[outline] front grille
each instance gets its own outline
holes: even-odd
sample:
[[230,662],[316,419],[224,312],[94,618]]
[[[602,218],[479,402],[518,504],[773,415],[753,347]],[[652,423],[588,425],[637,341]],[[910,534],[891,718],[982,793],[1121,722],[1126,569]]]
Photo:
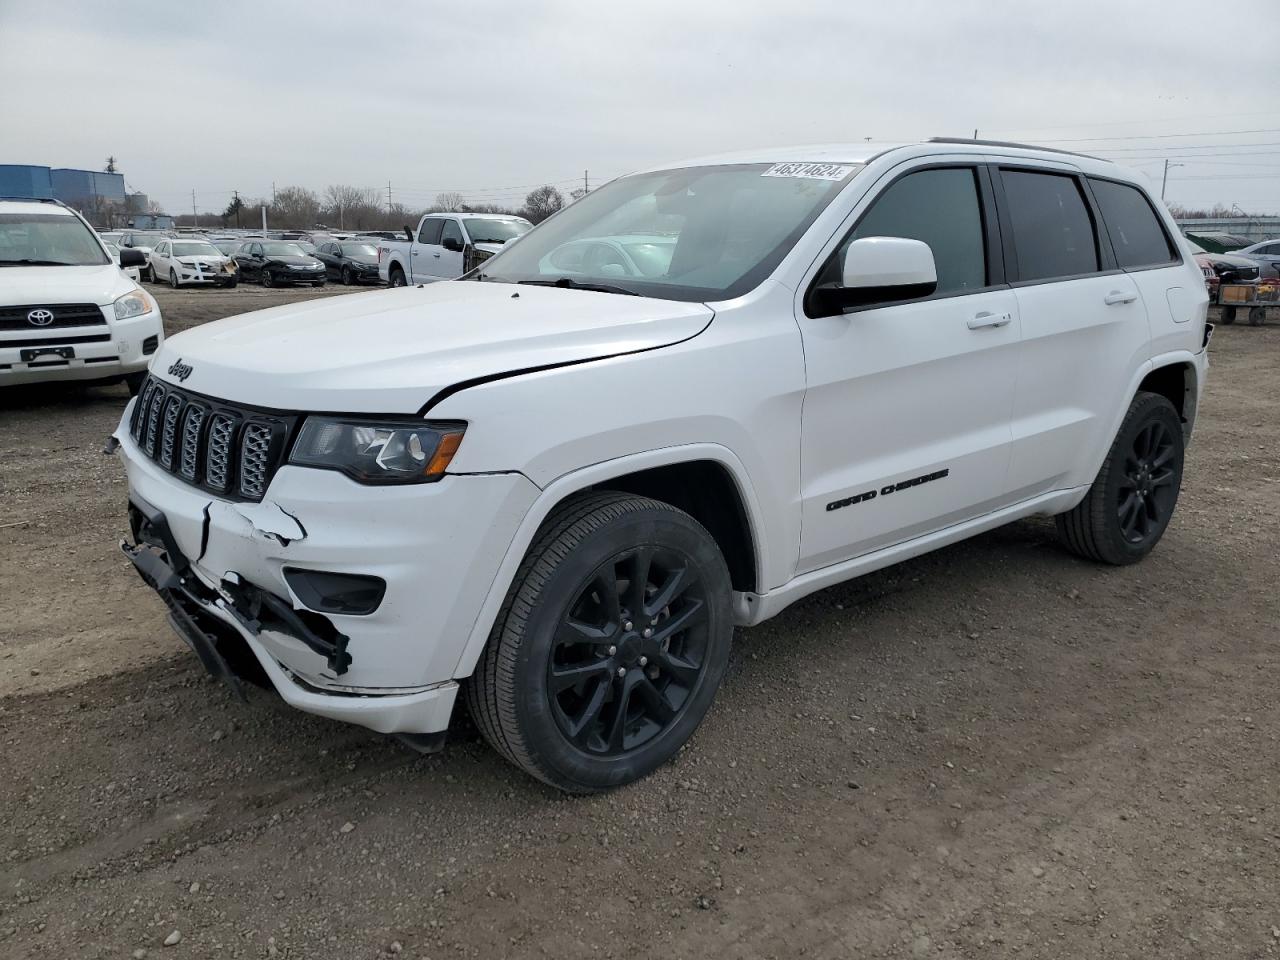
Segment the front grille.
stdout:
[[276,470],[283,461],[288,437],[298,418],[242,407],[183,391],[150,376],[138,396],[130,427],[132,437],[143,452],[163,468],[188,483],[234,499],[261,500]]
[[[101,308],[93,304],[31,304],[27,305],[0,307],[0,330],[37,330],[107,324],[106,318]],[[47,323],[34,323],[30,321],[29,314],[34,311],[49,311],[53,318]]]

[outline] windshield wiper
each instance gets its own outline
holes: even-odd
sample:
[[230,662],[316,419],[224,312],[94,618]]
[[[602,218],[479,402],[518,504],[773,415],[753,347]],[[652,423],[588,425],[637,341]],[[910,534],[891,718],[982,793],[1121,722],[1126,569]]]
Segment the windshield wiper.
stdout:
[[607,284],[587,283],[576,281],[568,277],[561,277],[555,280],[526,280],[516,281],[520,284],[536,285],[572,289],[576,289],[620,295],[641,296],[635,291],[617,286]]
[[0,266],[73,266],[78,264],[61,261],[27,258],[21,259],[6,259],[0,260]]

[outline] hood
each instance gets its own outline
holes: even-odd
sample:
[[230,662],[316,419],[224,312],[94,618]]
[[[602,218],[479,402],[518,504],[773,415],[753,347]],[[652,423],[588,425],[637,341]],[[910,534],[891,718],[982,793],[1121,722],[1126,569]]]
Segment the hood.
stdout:
[[292,265],[315,265],[321,263],[317,259],[306,255],[264,255],[265,262]]
[[101,306],[109,305],[117,298],[138,285],[126,278],[116,262],[91,266],[62,266],[0,267],[0,280],[4,285],[4,295],[6,303],[27,304],[92,303]]
[[178,262],[189,265],[194,265],[198,263],[204,265],[220,265],[227,262],[227,258],[220,255],[198,255],[194,256],[185,256],[178,258]]
[[442,389],[466,381],[522,370],[589,360],[665,346],[698,335],[714,316],[706,305],[556,288],[462,281],[344,296],[276,307],[198,326],[166,339],[150,370],[163,379],[171,379],[166,371],[179,360],[192,369],[182,387],[216,398],[273,409],[357,413],[414,414]]
[[1236,254],[1208,253],[1196,256],[1203,256],[1212,264],[1217,264],[1225,267],[1242,268],[1255,268],[1259,266],[1259,262],[1247,256]]
[[501,243],[491,242],[476,242],[474,245],[476,249],[493,254],[500,252],[504,249],[505,244]]

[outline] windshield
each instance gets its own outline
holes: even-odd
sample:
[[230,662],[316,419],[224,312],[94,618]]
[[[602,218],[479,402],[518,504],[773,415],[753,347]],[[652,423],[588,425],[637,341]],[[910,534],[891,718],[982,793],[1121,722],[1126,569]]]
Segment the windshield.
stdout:
[[300,247],[293,243],[283,242],[264,242],[262,245],[263,253],[268,256],[302,256],[303,252]]
[[377,249],[372,244],[342,244],[340,248],[343,256],[355,259],[363,259],[372,258],[376,259],[377,255]]
[[769,164],[762,163],[686,168],[634,175],[617,180],[582,198],[483,264],[479,279],[515,282],[598,284],[622,292],[686,301],[723,300],[743,295],[766,278],[861,165]]
[[175,242],[172,246],[173,256],[179,257],[186,256],[219,256],[219,251],[212,244],[196,242]]
[[0,265],[12,264],[49,266],[82,265],[102,265],[110,262],[102,247],[89,229],[78,217],[64,214],[8,213],[0,215]]
[[532,228],[528,222],[514,220],[466,219],[465,225],[472,242],[503,243],[521,236]]
[[241,241],[231,241],[220,241],[213,244],[222,254],[229,255],[235,252],[241,245]]

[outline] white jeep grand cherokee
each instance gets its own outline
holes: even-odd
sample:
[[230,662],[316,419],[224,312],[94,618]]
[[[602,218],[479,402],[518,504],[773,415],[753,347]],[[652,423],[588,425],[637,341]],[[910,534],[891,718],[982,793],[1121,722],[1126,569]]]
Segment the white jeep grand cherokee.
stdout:
[[0,386],[55,380],[110,382],[124,380],[135,393],[144,378],[148,363],[163,341],[162,317],[154,299],[123,273],[121,268],[145,264],[143,254],[126,249],[119,264],[90,226],[72,209],[54,200],[0,199]]
[[296,708],[398,735],[421,750],[439,747],[460,690],[487,740],[513,763],[561,789],[586,793],[633,781],[671,757],[703,720],[724,674],[734,625],[755,625],[808,593],[1025,516],[1054,515],[1067,548],[1105,564],[1133,563],[1152,550],[1170,521],[1206,369],[1206,288],[1168,215],[1135,174],[1101,160],[1003,143],[934,141],[872,152],[864,145],[775,150],[682,163],[621,178],[579,200],[459,281],[284,306],[201,326],[167,342],[115,435],[129,475],[132,563],[167,602],[174,626],[213,673],[267,682]]

